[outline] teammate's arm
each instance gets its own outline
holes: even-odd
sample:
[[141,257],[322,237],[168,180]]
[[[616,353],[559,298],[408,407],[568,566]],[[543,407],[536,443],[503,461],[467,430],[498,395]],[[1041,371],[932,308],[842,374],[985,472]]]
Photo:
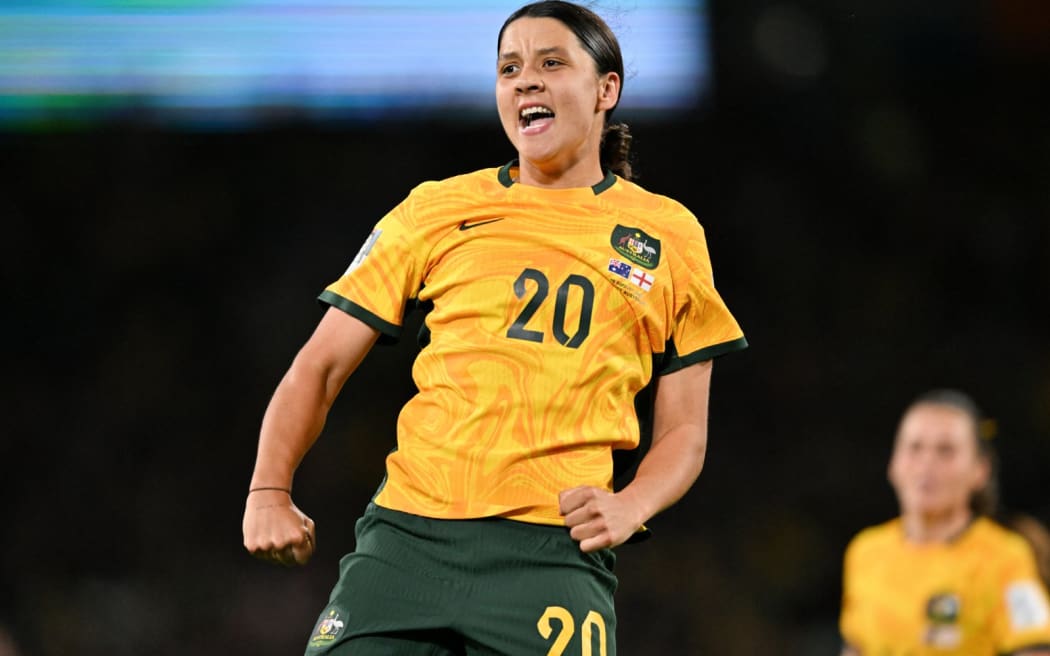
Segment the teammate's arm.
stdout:
[[622,490],[615,494],[596,487],[579,487],[564,491],[560,496],[560,508],[572,537],[579,541],[582,551],[592,551],[621,544],[653,516],[676,502],[693,484],[701,471],[706,453],[708,402],[712,364],[710,360],[689,366],[657,379],[654,412],[653,442],[649,451],[640,463],[634,480]]
[[861,652],[858,650],[847,644],[845,644],[839,656],[861,656]]
[[329,410],[343,385],[374,343],[379,334],[373,328],[338,309],[329,308],[313,334],[299,352],[288,371],[277,387],[263,418],[255,467],[250,488],[278,488],[259,490],[248,494],[243,522],[244,546],[255,556],[287,565],[305,564],[313,553],[315,542],[314,523],[292,503],[290,491],[295,470],[322,430]]

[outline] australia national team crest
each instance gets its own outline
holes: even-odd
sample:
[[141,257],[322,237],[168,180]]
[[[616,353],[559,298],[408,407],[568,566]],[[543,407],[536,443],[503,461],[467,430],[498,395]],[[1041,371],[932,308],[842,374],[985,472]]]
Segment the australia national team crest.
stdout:
[[335,641],[345,624],[338,611],[334,609],[330,609],[327,613],[323,615],[316,627],[310,639],[309,644],[310,647],[323,647]]
[[615,251],[631,262],[649,269],[655,269],[659,262],[660,254],[660,241],[644,232],[636,228],[617,225],[613,231],[611,238],[611,244]]

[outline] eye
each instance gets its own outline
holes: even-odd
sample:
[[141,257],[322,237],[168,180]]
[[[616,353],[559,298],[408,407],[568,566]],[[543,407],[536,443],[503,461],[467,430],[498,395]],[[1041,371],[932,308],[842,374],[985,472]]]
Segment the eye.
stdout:
[[548,59],[543,61],[543,66],[547,68],[555,67],[561,65],[560,61],[553,59]]
[[500,68],[500,75],[509,75],[517,72],[519,68],[517,64],[506,64]]

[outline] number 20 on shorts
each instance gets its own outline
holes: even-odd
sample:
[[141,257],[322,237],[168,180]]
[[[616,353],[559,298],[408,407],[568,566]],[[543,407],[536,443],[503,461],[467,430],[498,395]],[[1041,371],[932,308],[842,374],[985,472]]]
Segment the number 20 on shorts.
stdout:
[[[574,618],[568,610],[559,606],[548,606],[537,622],[537,629],[542,637],[549,640],[554,632],[551,620],[556,620],[561,625],[546,656],[562,656],[576,629]],[[600,614],[593,610],[588,613],[581,626],[581,656],[593,656],[593,640],[595,629],[598,635],[599,656],[607,656],[607,648],[606,629],[604,621]]]

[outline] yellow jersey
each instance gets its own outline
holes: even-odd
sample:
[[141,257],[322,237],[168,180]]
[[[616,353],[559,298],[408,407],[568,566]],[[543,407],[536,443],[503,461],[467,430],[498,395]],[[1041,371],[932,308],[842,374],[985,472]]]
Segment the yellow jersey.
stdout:
[[379,221],[347,271],[320,295],[320,300],[349,313],[386,335],[398,337],[406,309],[414,301],[430,308],[425,319],[423,346],[411,370],[418,391],[398,415],[396,449],[387,457],[386,479],[374,501],[384,507],[434,518],[502,517],[541,524],[561,524],[557,493],[580,484],[612,488],[614,451],[639,448],[640,424],[634,403],[655,376],[747,346],[742,331],[715,290],[704,234],[695,217],[680,204],[610,174],[594,187],[553,189],[518,184],[513,163],[421,185]]
[[1046,591],[1037,574],[1033,553],[1024,538],[985,518],[978,518],[957,538],[946,544],[920,545],[906,542],[900,518],[862,531],[850,544],[845,555],[844,588],[840,627],[844,641],[865,656],[988,656],[1012,653],[1027,647],[1050,646],[1050,611]]

